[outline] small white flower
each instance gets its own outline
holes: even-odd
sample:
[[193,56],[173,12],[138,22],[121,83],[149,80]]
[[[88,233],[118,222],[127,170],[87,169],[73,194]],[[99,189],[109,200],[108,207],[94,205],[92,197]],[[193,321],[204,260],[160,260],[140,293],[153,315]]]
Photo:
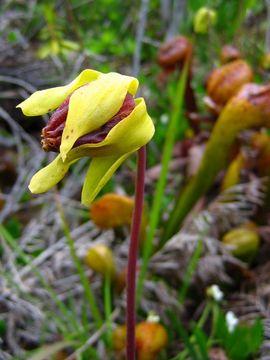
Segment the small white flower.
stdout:
[[228,330],[230,333],[234,332],[235,329],[239,322],[238,318],[235,315],[232,311],[228,311],[226,314],[226,322]]
[[160,319],[160,318],[154,311],[150,311],[149,313],[146,321],[152,323],[159,323]]
[[160,118],[160,122],[165,125],[168,123],[169,119],[169,118],[168,114],[165,113],[161,115]]
[[212,298],[217,302],[219,302],[223,300],[224,294],[220,289],[218,285],[215,284],[213,285],[207,289],[207,295]]

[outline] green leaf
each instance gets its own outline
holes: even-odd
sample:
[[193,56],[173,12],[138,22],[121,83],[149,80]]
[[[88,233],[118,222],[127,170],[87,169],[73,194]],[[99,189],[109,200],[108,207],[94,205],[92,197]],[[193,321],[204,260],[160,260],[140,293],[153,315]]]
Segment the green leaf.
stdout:
[[261,320],[257,319],[252,325],[245,325],[239,324],[233,332],[229,332],[227,326],[225,316],[220,310],[216,325],[216,335],[219,342],[224,349],[225,349],[226,353],[231,360],[242,360],[247,359],[258,351],[263,339],[263,326]]
[[226,346],[226,351],[230,359],[237,360],[246,359],[253,355],[258,351],[259,347],[262,342],[263,338],[263,328],[261,320],[257,319],[252,326],[244,325],[238,325],[235,331],[228,336]]

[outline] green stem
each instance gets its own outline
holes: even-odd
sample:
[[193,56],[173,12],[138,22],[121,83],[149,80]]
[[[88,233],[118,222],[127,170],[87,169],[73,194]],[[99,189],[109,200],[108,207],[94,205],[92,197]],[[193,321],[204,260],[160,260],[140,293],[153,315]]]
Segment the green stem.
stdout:
[[147,269],[149,260],[151,256],[153,248],[153,241],[158,224],[161,210],[163,197],[169,168],[169,164],[172,156],[172,152],[175,141],[177,131],[179,127],[180,118],[183,110],[183,103],[189,65],[187,61],[177,84],[176,94],[173,99],[173,107],[171,116],[166,135],[162,158],[161,171],[155,191],[153,202],[151,208],[150,222],[143,253],[143,257],[139,275],[137,291],[137,305],[140,301],[143,288],[143,284]]
[[207,302],[206,306],[205,307],[197,324],[197,327],[201,329],[202,329],[206,321],[209,316],[210,312],[212,308],[212,304],[211,302]]
[[213,340],[215,337],[216,332],[217,328],[217,323],[219,315],[220,310],[218,305],[215,302],[212,306],[212,323],[211,332],[208,339],[208,346],[211,346],[211,344]]

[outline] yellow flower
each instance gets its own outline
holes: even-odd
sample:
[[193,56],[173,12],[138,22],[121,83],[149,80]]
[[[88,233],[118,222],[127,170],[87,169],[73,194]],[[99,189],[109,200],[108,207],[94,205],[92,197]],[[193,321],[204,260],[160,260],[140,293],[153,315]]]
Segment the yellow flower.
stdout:
[[102,244],[96,244],[96,245],[87,250],[87,252],[85,256],[85,261],[86,265],[96,272],[99,273],[105,277],[108,276],[112,279],[115,275],[116,271],[116,267],[114,257],[112,252],[106,245]]
[[88,69],[81,72],[79,76],[68,85],[35,92],[27,99],[18,105],[26,116],[36,116],[45,114],[56,109],[47,126],[43,130],[43,146],[45,150],[59,151],[59,155],[48,165],[36,173],[31,180],[29,188],[32,193],[42,193],[47,191],[61,180],[67,172],[71,164],[83,157],[88,157],[92,158],[84,183],[82,193],[82,203],[87,205],[91,203],[102,188],[121,164],[133,153],[150,141],[154,133],[154,125],[148,114],[143,98],[133,99],[138,87],[138,79],[116,73],[105,74]]
[[217,15],[215,11],[207,7],[201,7],[197,12],[195,15],[194,22],[194,29],[195,33],[199,33],[204,34],[208,32],[210,27],[214,25],[215,25],[217,19]]

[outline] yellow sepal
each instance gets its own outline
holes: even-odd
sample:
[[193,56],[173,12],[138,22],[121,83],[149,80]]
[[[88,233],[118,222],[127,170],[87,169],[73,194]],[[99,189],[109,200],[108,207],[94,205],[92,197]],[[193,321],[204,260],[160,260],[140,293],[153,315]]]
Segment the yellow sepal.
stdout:
[[51,111],[56,109],[72,92],[81,86],[91,82],[95,80],[99,77],[101,73],[94,70],[87,69],[82,71],[78,77],[74,79],[71,83],[65,86],[56,87],[44,90],[38,91],[34,93],[28,98],[24,101],[17,105],[17,108],[21,108],[24,115],[29,116],[36,116],[43,115]]
[[52,162],[45,167],[38,171],[32,178],[29,185],[29,189],[33,194],[43,193],[47,191],[54,186],[60,181],[61,181],[67,172],[70,166],[75,160],[71,161],[63,162],[61,157],[59,154]]
[[96,197],[100,191],[104,186],[110,179],[118,168],[132,153],[128,153],[121,156],[110,156],[102,158],[93,158],[91,162],[88,170],[86,175],[82,191],[81,203],[88,206]]

